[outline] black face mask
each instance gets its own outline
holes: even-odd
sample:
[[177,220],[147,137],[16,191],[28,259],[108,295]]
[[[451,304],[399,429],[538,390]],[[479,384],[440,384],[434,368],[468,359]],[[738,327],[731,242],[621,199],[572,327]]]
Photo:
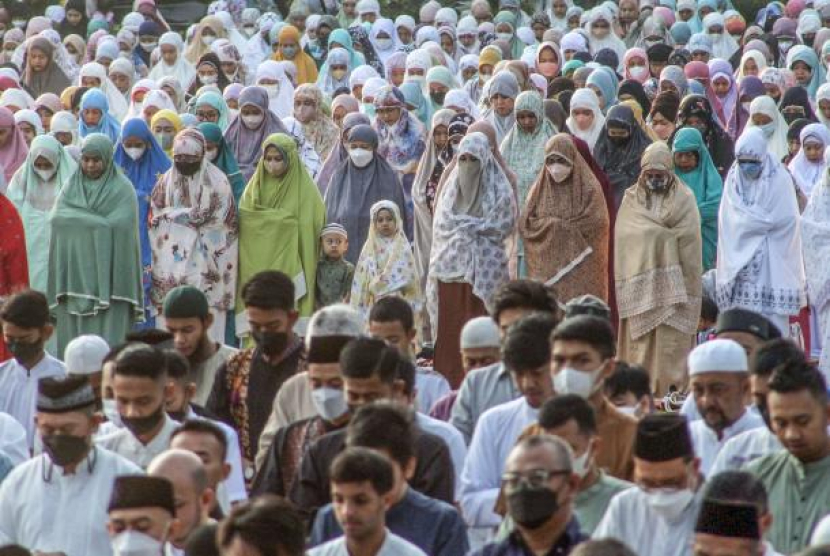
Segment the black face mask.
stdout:
[[630,140],[630,136],[610,136],[609,134],[608,138],[611,143],[617,146],[623,146],[627,144]]
[[39,340],[34,342],[12,341],[7,343],[7,347],[19,364],[24,365],[33,361],[42,353],[43,347],[43,342]]
[[259,349],[267,356],[272,357],[281,354],[287,347],[289,340],[288,332],[277,332],[265,331],[263,332],[253,332],[252,336]]
[[186,176],[193,176],[199,169],[201,165],[201,161],[193,162],[179,161],[175,161],[175,166],[179,173]]
[[90,446],[87,438],[71,435],[59,434],[43,435],[42,440],[44,451],[55,464],[62,467],[80,462],[88,453]]
[[523,483],[508,493],[507,498],[509,513],[516,523],[528,529],[537,529],[551,518],[559,508],[557,493],[546,487],[534,487]]
[[430,98],[437,104],[441,106],[443,106],[444,100],[445,100],[446,92],[430,92]]
[[131,417],[121,416],[121,421],[126,428],[136,436],[146,434],[155,428],[164,418],[165,413],[162,403],[152,414],[142,417]]
[[784,112],[783,116],[788,126],[798,119],[804,118],[805,117],[803,113],[793,112]]

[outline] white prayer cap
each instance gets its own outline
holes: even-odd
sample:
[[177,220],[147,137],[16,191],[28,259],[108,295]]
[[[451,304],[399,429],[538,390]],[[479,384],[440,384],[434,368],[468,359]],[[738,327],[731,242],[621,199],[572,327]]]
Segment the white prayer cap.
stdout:
[[497,348],[501,346],[499,330],[492,318],[483,316],[470,319],[464,326],[461,333],[460,344],[461,349],[492,348]]
[[96,335],[82,335],[69,342],[65,349],[64,358],[67,374],[74,375],[89,375],[101,371],[104,359],[109,352],[110,348],[106,341],[102,338]]
[[713,372],[748,373],[748,368],[747,356],[743,348],[736,341],[725,339],[714,339],[698,346],[688,355],[688,364],[690,376]]

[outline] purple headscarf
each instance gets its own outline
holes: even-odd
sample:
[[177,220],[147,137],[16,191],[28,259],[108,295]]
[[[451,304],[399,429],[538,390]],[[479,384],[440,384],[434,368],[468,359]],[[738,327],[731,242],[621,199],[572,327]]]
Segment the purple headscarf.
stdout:
[[257,128],[249,129],[242,121],[241,114],[232,121],[225,134],[225,140],[231,146],[235,158],[246,182],[250,180],[262,155],[262,144],[269,135],[276,133],[289,134],[281,121],[269,108],[269,99],[267,91],[258,85],[244,88],[239,96],[239,106],[240,112],[245,105],[255,106],[263,112],[264,118]]

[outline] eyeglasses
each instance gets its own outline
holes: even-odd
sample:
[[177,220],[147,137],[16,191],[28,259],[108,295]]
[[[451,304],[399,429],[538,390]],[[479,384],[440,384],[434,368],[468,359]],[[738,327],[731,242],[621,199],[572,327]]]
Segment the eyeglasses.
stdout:
[[532,487],[538,487],[543,486],[552,478],[556,476],[562,476],[569,475],[573,472],[569,470],[557,470],[537,469],[525,473],[507,472],[502,475],[502,481],[505,486],[509,488],[517,488],[520,484],[525,483]]
[[197,118],[202,119],[213,119],[218,118],[218,113],[214,111],[197,111],[196,114]]

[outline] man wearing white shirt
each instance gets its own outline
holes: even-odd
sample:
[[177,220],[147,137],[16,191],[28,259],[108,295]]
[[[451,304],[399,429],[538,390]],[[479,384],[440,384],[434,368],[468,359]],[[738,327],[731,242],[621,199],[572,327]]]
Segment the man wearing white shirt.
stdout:
[[41,553],[61,552],[69,556],[107,556],[112,554],[106,528],[107,508],[114,481],[118,475],[141,473],[138,467],[120,456],[93,444],[92,437],[101,417],[95,412],[95,397],[86,377],[70,377],[62,379],[51,378],[41,379],[37,404],[37,427],[44,446],[44,453],[17,466],[0,486],[0,545],[18,544]]
[[0,452],[8,457],[10,461],[13,465],[18,465],[29,459],[30,455],[27,440],[26,431],[20,423],[8,414],[0,412]]
[[623,542],[639,556],[688,556],[692,555],[690,542],[700,504],[703,479],[699,472],[700,461],[695,456],[686,419],[678,414],[652,414],[644,417],[638,424],[634,449],[635,481],[637,486],[617,494],[612,500],[602,520],[592,535],[595,539],[613,537]]
[[147,467],[153,458],[168,448],[171,436],[179,424],[170,418],[165,411],[165,399],[171,395],[166,366],[166,360],[162,351],[155,347],[144,344],[127,346],[116,358],[114,373],[113,387],[119,415],[124,427],[113,433],[97,440],[100,445],[125,457],[143,469]]
[[0,311],[4,341],[14,357],[0,364],[0,412],[5,412],[17,420],[26,429],[28,449],[32,449],[36,428],[34,420],[38,380],[47,377],[58,377],[66,375],[64,365],[45,351],[44,346],[54,332],[54,328],[50,321],[48,302],[42,293],[32,290],[26,290],[8,297]]
[[336,518],[345,535],[308,551],[308,556],[425,556],[424,552],[412,544],[392,533],[385,527],[385,515],[392,502],[392,494],[394,483],[394,473],[392,465],[388,459],[369,448],[346,448],[334,459],[330,473],[333,506]]
[[558,322],[551,314],[532,314],[521,319],[510,328],[504,341],[503,354],[504,363],[511,372],[523,395],[519,399],[494,407],[483,414],[475,430],[464,467],[460,500],[462,511],[468,524],[476,528],[494,528],[499,526],[502,518],[493,510],[499,494],[506,460],[525,428],[536,422],[539,409],[553,394],[552,380],[549,372],[550,360],[549,336]]
[[697,408],[703,418],[689,424],[696,455],[701,459],[701,473],[708,475],[718,453],[726,441],[743,432],[764,426],[763,419],[755,413],[746,409],[745,402],[750,390],[746,354],[743,348],[733,340],[723,339],[715,339],[697,346],[688,356],[688,364],[691,389]]
[[783,446],[771,430],[767,402],[769,390],[768,383],[773,371],[777,367],[790,361],[804,361],[806,355],[791,340],[779,338],[765,343],[756,350],[750,361],[750,386],[755,407],[766,425],[741,433],[725,442],[710,470],[710,475],[726,470],[739,469],[745,464],[758,458],[782,450]]

